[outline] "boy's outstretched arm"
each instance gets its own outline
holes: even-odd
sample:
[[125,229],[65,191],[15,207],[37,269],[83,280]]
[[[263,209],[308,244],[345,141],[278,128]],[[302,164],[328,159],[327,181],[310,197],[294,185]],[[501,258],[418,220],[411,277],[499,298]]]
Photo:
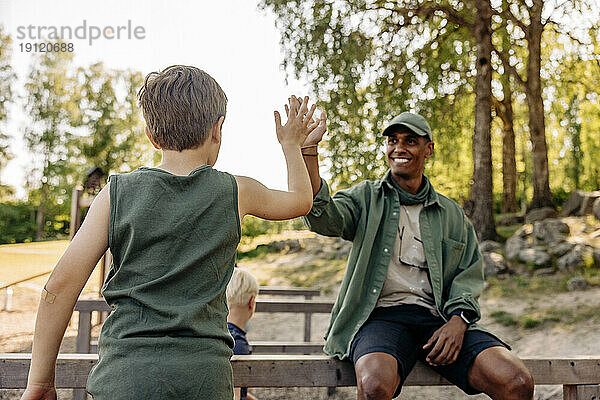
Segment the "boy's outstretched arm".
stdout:
[[110,202],[108,183],[96,197],[91,206],[81,227],[54,269],[47,282],[45,288],[50,295],[40,301],[35,326],[31,365],[28,378],[28,385],[22,399],[52,399],[57,397],[54,387],[56,360],[63,337],[75,304],[90,275],[101,257],[106,251],[108,246]]
[[280,114],[275,110],[275,120],[277,137],[282,147],[286,162],[288,177],[288,191],[282,191],[269,189],[257,181],[251,178],[240,176],[235,176],[238,186],[238,203],[240,219],[249,214],[262,218],[272,220],[278,220],[289,219],[305,215],[310,211],[312,204],[312,193],[310,179],[301,154],[301,147],[309,133],[316,128],[312,120],[312,116],[316,108],[315,104],[308,110],[308,96],[298,103],[293,95],[290,104],[290,110],[286,124],[282,126]]

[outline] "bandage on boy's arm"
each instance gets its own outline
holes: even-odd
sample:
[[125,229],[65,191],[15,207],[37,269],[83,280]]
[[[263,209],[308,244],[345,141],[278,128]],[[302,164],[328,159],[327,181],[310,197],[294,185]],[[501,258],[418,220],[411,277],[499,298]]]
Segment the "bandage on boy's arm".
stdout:
[[109,185],[106,185],[93,202],[81,227],[54,269],[45,287],[46,291],[55,296],[52,303],[41,298],[36,319],[31,366],[28,379],[28,385],[54,385],[56,359],[63,336],[80,293],[101,256],[105,253],[108,247],[109,214],[110,210],[109,193]]

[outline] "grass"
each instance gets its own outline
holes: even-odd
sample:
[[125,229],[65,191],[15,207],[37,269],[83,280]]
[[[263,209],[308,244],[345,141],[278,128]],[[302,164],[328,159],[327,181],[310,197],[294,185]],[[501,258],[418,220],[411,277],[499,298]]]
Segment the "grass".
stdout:
[[497,323],[506,326],[513,326],[525,329],[534,329],[543,326],[548,323],[558,323],[570,325],[586,321],[592,323],[600,322],[600,313],[596,307],[588,306],[580,306],[576,308],[564,308],[541,310],[534,311],[525,315],[518,315],[502,310],[497,310],[489,314]]
[[496,229],[497,233],[505,240],[509,238],[514,235],[515,232],[523,226],[523,224],[516,224],[518,225],[502,226],[497,226]]
[[[0,245],[0,284],[6,284],[30,277],[39,274],[52,271],[52,270],[68,246],[69,240],[59,240],[55,241],[37,242],[16,244]],[[99,284],[99,268],[96,268],[86,286],[86,291],[97,291]],[[46,275],[28,282],[40,287],[47,281],[49,275]]]
[[316,260],[312,263],[303,265],[284,267],[280,270],[285,276],[292,286],[309,287],[320,287],[323,291],[328,292],[337,284],[341,282],[346,265],[346,259],[334,259],[330,260]]

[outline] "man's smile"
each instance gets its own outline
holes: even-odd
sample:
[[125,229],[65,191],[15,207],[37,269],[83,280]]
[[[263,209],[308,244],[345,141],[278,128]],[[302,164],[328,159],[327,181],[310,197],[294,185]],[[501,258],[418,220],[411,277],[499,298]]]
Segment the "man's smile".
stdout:
[[410,160],[410,158],[402,156],[403,157],[397,157],[391,156],[390,159],[394,164],[399,165],[403,165],[409,162]]

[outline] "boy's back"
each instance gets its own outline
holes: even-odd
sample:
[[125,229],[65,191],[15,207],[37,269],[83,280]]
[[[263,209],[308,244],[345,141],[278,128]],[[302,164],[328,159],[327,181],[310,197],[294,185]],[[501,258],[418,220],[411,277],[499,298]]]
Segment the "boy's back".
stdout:
[[[240,237],[239,218],[237,214],[237,187],[234,177],[205,165],[194,170],[187,176],[178,176],[157,168],[141,168],[131,173],[112,176],[110,182],[110,205],[109,244],[114,260],[102,293],[114,310],[104,324],[99,343],[100,362],[90,375],[88,389],[92,395],[103,395],[105,390],[110,390],[110,398],[125,398],[135,388],[136,397],[147,383],[154,391],[153,398],[170,397],[171,389],[193,384],[194,389],[189,398],[197,398],[198,393],[215,393],[197,382],[198,368],[206,361],[206,384],[231,379],[231,369],[228,363],[219,363],[216,359],[229,358],[233,344],[225,323],[227,313],[225,289],[234,267],[236,250]],[[154,377],[158,375],[169,381],[169,385],[157,385],[142,378],[146,374]],[[120,374],[123,368],[131,369],[131,365],[140,365],[140,370],[134,373]],[[157,357],[163,353],[167,359],[156,365]],[[163,394],[155,393],[157,389],[166,390]],[[170,368],[165,368],[164,362],[171,363]],[[165,372],[157,374],[156,367]],[[107,389],[104,382],[112,382]]]

